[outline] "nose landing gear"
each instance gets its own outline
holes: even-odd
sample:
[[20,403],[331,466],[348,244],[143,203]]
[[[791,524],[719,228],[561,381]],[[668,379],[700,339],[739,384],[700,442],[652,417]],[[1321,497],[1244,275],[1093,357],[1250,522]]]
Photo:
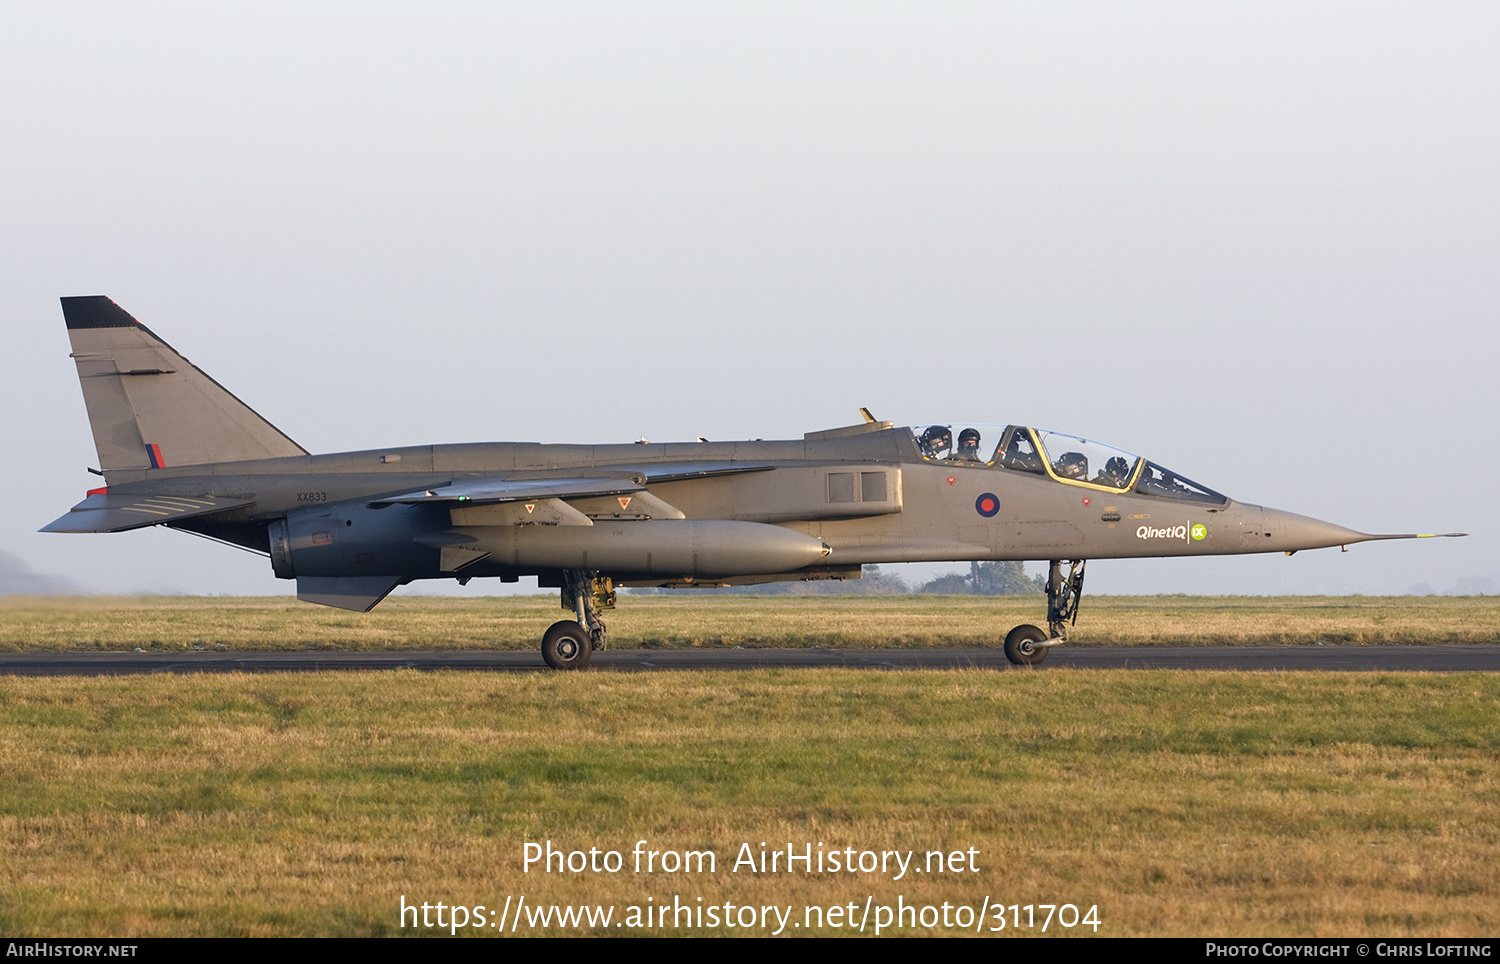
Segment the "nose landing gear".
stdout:
[[542,654],[547,665],[555,669],[578,669],[587,665],[594,651],[607,647],[607,631],[598,610],[613,608],[615,596],[612,580],[593,571],[569,570],[565,574],[562,596],[563,607],[574,609],[576,619],[559,621],[548,629],[542,640]]
[[1066,642],[1068,627],[1076,623],[1077,613],[1082,592],[1086,560],[1069,561],[1069,575],[1063,577],[1061,560],[1050,560],[1047,584],[1048,628],[1046,632],[1036,626],[1025,624],[1015,627],[1006,636],[1004,650],[1008,661],[1019,666],[1036,666],[1043,662],[1051,648]]

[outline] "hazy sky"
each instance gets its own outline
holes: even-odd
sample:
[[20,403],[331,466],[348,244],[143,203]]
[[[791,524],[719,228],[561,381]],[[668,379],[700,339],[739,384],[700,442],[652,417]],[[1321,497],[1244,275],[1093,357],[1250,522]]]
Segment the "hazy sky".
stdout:
[[1500,278],[1500,6],[1493,3],[757,4],[84,4],[0,4],[0,301],[13,358],[0,384],[9,465],[0,512],[0,551],[96,591],[289,592],[264,559],[165,530],[96,536],[36,534],[98,482],[84,467],[97,464],[56,298],[106,293],[312,452],[478,440],[609,441],[786,437],[857,421],[859,405],[899,424],[963,420],[1035,424],[1094,437],[1149,457],[1231,496],[1374,531],[1472,531],[1470,539],[1378,544],[1284,556],[1096,562],[1090,592],[1403,592],[1414,587],[1500,591],[1494,524],[1478,509],[1500,478],[1496,375]]

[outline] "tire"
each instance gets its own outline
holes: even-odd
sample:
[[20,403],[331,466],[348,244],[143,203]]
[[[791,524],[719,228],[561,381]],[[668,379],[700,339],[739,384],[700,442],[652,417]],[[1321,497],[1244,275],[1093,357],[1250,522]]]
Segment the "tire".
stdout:
[[1013,664],[1020,666],[1037,666],[1046,659],[1049,649],[1037,646],[1048,639],[1046,632],[1033,625],[1020,625],[1010,631],[1005,640],[1004,649],[1007,659]]
[[588,634],[577,622],[564,620],[553,624],[544,635],[541,648],[544,660],[552,669],[565,670],[579,669],[587,665],[592,654],[592,645]]

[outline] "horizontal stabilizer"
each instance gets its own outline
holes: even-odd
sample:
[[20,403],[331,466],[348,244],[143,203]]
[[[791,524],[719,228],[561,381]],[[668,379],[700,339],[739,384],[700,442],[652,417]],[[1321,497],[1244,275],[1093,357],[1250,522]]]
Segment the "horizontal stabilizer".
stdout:
[[205,495],[163,495],[135,496],[105,492],[90,495],[66,514],[40,530],[44,532],[118,532],[216,513],[253,504],[253,500],[224,498]]

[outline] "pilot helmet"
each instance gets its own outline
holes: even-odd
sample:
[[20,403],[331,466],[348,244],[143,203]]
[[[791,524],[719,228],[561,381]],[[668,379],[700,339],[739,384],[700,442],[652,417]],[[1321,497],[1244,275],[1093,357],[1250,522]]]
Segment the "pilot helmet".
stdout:
[[977,449],[979,445],[981,436],[979,431],[973,428],[966,428],[959,434],[959,447],[966,449]]
[[950,430],[947,426],[935,425],[928,428],[919,439],[927,447],[935,449],[946,447],[949,443],[951,436]]
[[1072,479],[1085,479],[1088,473],[1086,456],[1078,452],[1068,452],[1060,456],[1055,467],[1057,474],[1063,478]]
[[1106,475],[1123,483],[1127,476],[1129,467],[1125,459],[1119,456],[1111,457],[1106,463],[1105,468]]

